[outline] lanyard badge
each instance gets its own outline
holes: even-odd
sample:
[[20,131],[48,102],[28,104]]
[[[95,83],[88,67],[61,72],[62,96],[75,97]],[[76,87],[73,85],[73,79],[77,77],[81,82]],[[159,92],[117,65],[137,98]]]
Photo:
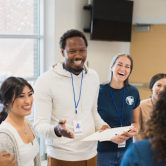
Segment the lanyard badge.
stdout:
[[124,148],[126,145],[126,141],[123,142],[119,144],[118,143],[118,148]]
[[[73,96],[74,101],[75,111],[76,116],[77,116],[78,110],[78,106],[80,102],[81,95],[82,89],[83,75],[83,71],[82,73],[80,87],[79,96],[77,101],[76,102],[76,97],[74,83],[72,72],[71,74],[72,82]],[[75,134],[81,134],[82,132],[82,126],[81,121],[76,118],[76,120],[73,120],[73,127]]]
[[82,124],[81,126],[81,121],[77,120],[74,120],[73,123],[74,133],[77,134],[81,134],[82,132],[82,126],[81,128]]

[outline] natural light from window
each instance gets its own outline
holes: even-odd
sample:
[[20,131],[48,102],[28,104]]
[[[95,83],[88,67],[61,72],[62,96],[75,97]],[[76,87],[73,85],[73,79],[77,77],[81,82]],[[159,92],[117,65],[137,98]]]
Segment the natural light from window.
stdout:
[[40,46],[41,41],[43,38],[40,32],[40,0],[0,0],[0,60],[0,81],[3,81],[3,78],[11,75],[16,76],[23,77],[27,79],[32,80],[36,78],[39,74],[40,63],[39,61],[40,51],[41,53]]

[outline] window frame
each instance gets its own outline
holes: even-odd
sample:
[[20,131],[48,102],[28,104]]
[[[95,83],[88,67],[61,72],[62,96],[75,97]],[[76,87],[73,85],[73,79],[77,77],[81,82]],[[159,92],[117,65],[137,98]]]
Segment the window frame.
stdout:
[[44,50],[44,17],[44,0],[36,0],[38,1],[37,12],[38,13],[37,25],[39,29],[38,28],[38,33],[34,34],[35,35],[21,34],[14,34],[6,33],[4,34],[0,33],[0,39],[32,39],[37,40],[37,49],[36,53],[34,52],[33,56],[34,60],[33,77],[23,77],[26,79],[31,82],[35,81],[40,74],[42,71],[43,73],[43,68]]

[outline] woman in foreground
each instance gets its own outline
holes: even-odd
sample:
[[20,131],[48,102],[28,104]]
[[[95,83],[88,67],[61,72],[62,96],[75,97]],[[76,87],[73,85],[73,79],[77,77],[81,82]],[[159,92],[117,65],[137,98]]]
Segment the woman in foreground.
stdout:
[[38,142],[32,127],[30,123],[27,121],[26,116],[30,115],[32,111],[33,97],[33,89],[29,83],[25,80],[23,78],[15,77],[8,77],[2,84],[0,90],[1,99],[4,106],[4,109],[8,114],[7,118],[2,123],[0,127],[0,151],[4,151],[14,155],[15,158],[17,163],[17,166],[38,166],[40,165],[39,154],[39,147]]
[[153,166],[165,166],[166,164],[166,87],[163,92],[162,91],[159,97],[159,98],[154,107],[151,118],[148,122],[147,126],[148,125],[146,133],[146,139],[137,142],[130,147],[126,152],[122,160],[121,165],[122,166],[148,166],[146,165]]

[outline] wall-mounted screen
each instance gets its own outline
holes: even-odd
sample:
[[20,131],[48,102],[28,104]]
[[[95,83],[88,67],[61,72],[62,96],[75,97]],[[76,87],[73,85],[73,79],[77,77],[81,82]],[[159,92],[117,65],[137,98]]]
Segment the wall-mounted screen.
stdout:
[[132,23],[133,5],[133,1],[121,0],[93,0],[92,7],[92,13],[90,29],[90,38],[93,40],[97,40],[116,41],[131,41],[131,33]]

